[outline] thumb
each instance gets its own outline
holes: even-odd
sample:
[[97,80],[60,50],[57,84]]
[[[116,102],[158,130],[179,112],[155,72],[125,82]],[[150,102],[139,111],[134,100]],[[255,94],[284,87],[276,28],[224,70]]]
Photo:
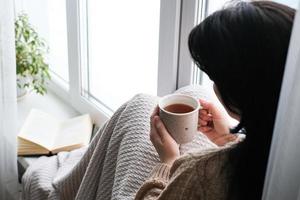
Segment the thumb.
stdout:
[[162,142],[167,141],[165,140],[169,139],[169,137],[171,137],[162,121],[161,120],[157,115],[154,119],[155,125],[155,127],[159,136],[160,136]]
[[218,119],[222,118],[222,115],[220,111],[217,107],[216,105],[211,102],[201,99],[199,99],[199,101],[202,107],[204,107],[201,109],[205,109],[209,111],[212,115],[213,119]]

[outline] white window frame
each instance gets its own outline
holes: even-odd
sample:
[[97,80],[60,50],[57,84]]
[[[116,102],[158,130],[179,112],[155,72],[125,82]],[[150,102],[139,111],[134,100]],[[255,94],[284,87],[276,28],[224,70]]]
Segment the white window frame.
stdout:
[[[187,38],[190,30],[197,24],[198,0],[161,0],[160,7],[159,49],[158,62],[158,86],[157,93],[159,97],[173,92],[180,87],[191,83],[193,75],[192,63],[187,46]],[[85,0],[66,0],[68,48],[69,87],[66,86],[58,77],[54,75],[48,85],[50,90],[57,94],[61,98],[72,105],[75,109],[82,113],[90,113],[96,124],[100,126],[114,113],[105,106],[94,102],[86,97],[82,92],[82,76],[81,68],[82,63],[87,63],[80,59],[84,58],[81,49],[85,47],[81,43],[80,37],[85,33],[81,32],[80,26],[84,23],[80,17],[80,13],[85,12],[81,4]],[[207,0],[199,0],[204,5]]]
[[203,72],[195,66],[193,61],[191,58],[188,47],[188,37],[191,30],[201,21],[205,18],[207,14],[207,10],[208,2],[207,0],[189,0],[187,1],[183,1],[182,5],[181,10],[182,15],[181,20],[180,44],[178,60],[178,73],[177,88],[184,87],[184,86],[196,83],[202,83]]
[[182,0],[161,0],[160,15],[159,41],[158,69],[158,88],[157,92],[158,96],[162,96],[171,93],[177,89],[177,84],[178,62],[179,46],[180,30],[180,26],[181,10]]

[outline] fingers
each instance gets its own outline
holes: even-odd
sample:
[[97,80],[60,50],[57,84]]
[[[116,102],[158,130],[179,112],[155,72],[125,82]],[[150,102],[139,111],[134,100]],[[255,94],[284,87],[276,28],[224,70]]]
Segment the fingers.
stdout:
[[207,126],[208,124],[212,124],[210,123],[213,119],[212,116],[207,109],[201,109],[199,112],[199,120],[198,124],[201,126]]
[[162,142],[160,137],[157,132],[158,131],[151,131],[150,134],[150,139],[154,146],[157,146],[157,144],[162,145]]
[[159,114],[159,108],[157,105],[152,113],[150,119],[152,123],[153,121],[154,116],[160,115]]
[[157,143],[158,144],[162,144],[160,137],[157,132],[155,126],[155,120],[154,120],[157,115],[158,117],[158,113],[159,111],[158,106],[156,106],[151,115],[150,120],[151,131],[150,132],[150,139],[152,143],[153,143],[155,147]]
[[201,126],[207,126],[208,122],[208,121],[200,119],[198,124]]
[[[202,106],[204,111],[202,111],[202,114],[206,115],[204,114],[206,114],[205,111],[206,109],[206,112],[211,113],[212,117],[215,119],[221,118],[222,117],[220,112],[218,108],[212,103],[202,99],[199,99],[199,101],[201,105]],[[201,116],[201,111],[200,110],[200,114]]]
[[157,137],[159,137],[161,143],[163,143],[167,140],[171,140],[170,139],[174,140],[171,136],[167,130],[165,126],[158,115],[157,111],[155,110],[152,115],[151,118],[151,129],[150,137],[151,141]]
[[155,116],[154,118],[154,122],[156,130],[158,134],[159,135],[162,142],[163,144],[168,138],[169,140],[171,136],[170,135],[167,130],[165,126],[159,117],[160,116]]
[[213,140],[213,142],[219,146],[222,146],[228,143],[229,142],[235,141],[237,138],[237,136],[233,134],[226,134],[221,137],[219,137]]
[[157,133],[155,125],[155,117],[157,116],[156,113],[156,108],[151,116],[150,121],[151,129],[150,134],[150,138],[151,142],[155,145],[153,146],[157,146],[157,144],[161,145],[162,143],[160,135]]
[[201,109],[199,112],[198,129],[199,131],[203,132],[207,132],[212,130],[213,126],[213,120],[212,116],[207,109]]
[[206,126],[202,127],[199,127],[198,130],[203,133],[206,133],[212,130],[214,128],[211,127]]
[[203,120],[209,121],[212,120],[212,116],[209,112],[208,114],[208,111],[203,109],[199,111],[199,118]]
[[159,116],[159,110],[158,105],[154,110],[150,118],[151,128],[154,131],[151,131],[150,136],[150,138],[152,142],[156,142],[163,143],[166,139],[170,139],[170,137],[171,137],[166,128],[161,120]]

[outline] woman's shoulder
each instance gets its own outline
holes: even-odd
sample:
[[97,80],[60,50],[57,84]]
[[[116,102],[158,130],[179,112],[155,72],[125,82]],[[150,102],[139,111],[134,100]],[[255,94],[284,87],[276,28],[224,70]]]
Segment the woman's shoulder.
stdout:
[[193,199],[224,199],[227,195],[229,183],[232,172],[232,166],[229,159],[231,150],[235,147],[231,147],[229,148],[209,149],[205,151],[190,153],[187,154],[175,161],[171,169],[170,178],[170,185],[174,185],[178,184],[185,185],[182,192],[192,192]]

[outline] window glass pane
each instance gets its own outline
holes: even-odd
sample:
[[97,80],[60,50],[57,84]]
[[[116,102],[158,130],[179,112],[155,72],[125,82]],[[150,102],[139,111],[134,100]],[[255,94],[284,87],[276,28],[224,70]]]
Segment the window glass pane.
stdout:
[[281,3],[289,6],[293,8],[297,9],[298,7],[299,0],[273,0],[279,3]]
[[226,0],[210,1],[209,0],[207,1],[208,3],[208,7],[207,14],[209,15],[218,10],[222,9],[225,4],[229,2],[230,4],[230,0]]
[[30,0],[15,0],[15,6],[16,14],[22,13],[26,13],[29,17],[29,21],[30,23],[38,33],[40,37],[45,40],[49,48],[49,53],[47,57],[48,62],[51,70],[53,72],[65,82],[69,82],[68,69],[68,60],[67,37],[66,10],[66,0],[46,0],[42,1]]
[[52,71],[66,82],[69,82],[68,65],[68,56],[67,39],[67,35],[66,12],[66,0],[48,0],[48,10],[49,18],[48,16],[49,30],[49,38],[50,54],[50,58],[49,62],[51,71]]
[[158,46],[159,28],[160,0],[88,0],[87,5],[88,49],[88,80],[87,89],[90,95],[96,98],[110,108],[114,110],[134,95],[141,92],[156,95],[157,91]]

